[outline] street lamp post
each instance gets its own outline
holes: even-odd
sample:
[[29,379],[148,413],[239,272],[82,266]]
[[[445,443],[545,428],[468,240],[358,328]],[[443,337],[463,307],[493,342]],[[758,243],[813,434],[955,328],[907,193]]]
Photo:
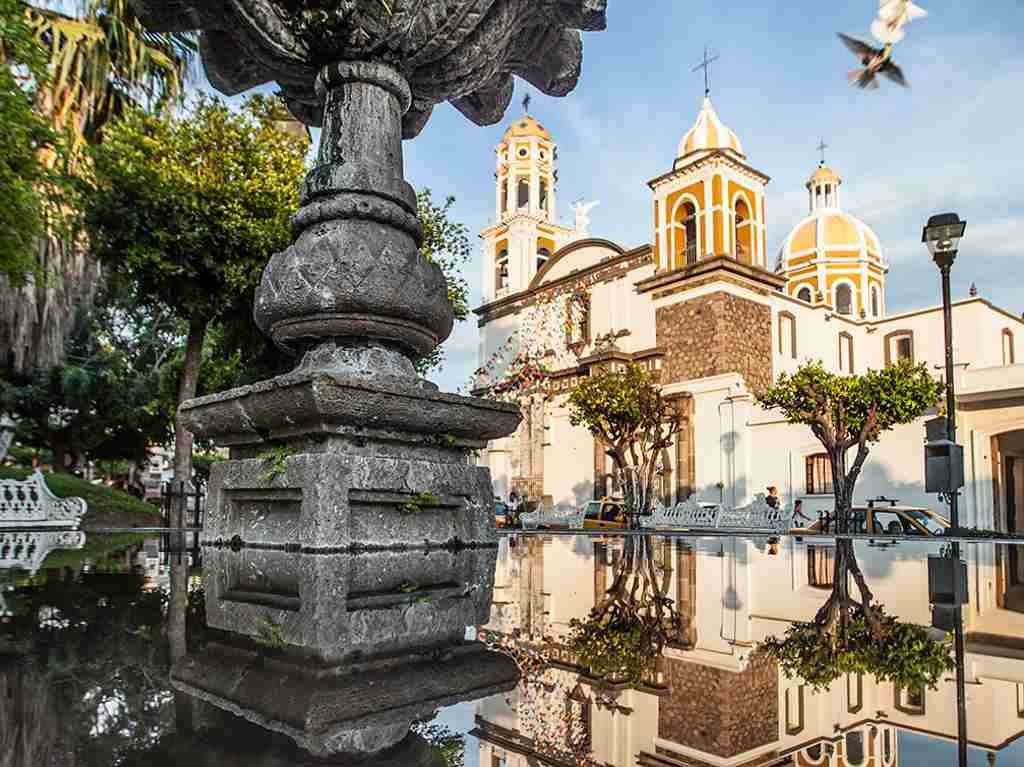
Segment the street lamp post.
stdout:
[[[947,441],[956,443],[956,424],[952,332],[952,311],[950,291],[950,271],[957,254],[959,241],[964,235],[966,224],[955,212],[931,216],[923,230],[922,240],[926,245],[941,273],[944,326],[945,354],[945,372]],[[958,723],[958,764],[963,767],[967,766],[967,735],[964,660],[964,637],[961,605],[954,606],[954,624]],[[951,526],[955,529],[959,528],[958,507],[958,491],[954,488],[948,494]],[[959,562],[961,558],[960,544],[955,541],[950,548],[953,561]]]

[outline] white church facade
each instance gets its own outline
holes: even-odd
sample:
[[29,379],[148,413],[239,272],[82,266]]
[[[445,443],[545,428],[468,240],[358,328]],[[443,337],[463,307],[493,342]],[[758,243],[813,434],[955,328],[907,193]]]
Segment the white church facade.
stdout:
[[[800,498],[811,513],[831,505],[830,477],[819,446],[807,428],[785,424],[778,413],[760,409],[752,394],[807,360],[819,360],[836,373],[860,373],[906,356],[941,373],[944,355],[941,306],[891,313],[886,306],[886,281],[893,277],[875,232],[842,208],[840,174],[822,164],[807,181],[809,214],[795,225],[775,257],[767,252],[766,187],[770,178],[750,163],[737,136],[724,125],[706,98],[694,125],[680,141],[671,169],[651,180],[651,243],[630,249],[589,236],[587,208],[578,207],[575,227],[556,224],[557,147],[550,133],[529,114],[515,121],[497,147],[496,223],[483,231],[484,303],[476,310],[480,332],[478,387],[520,400],[525,420],[515,435],[491,443],[481,458],[491,469],[496,496],[505,497],[513,488],[558,503],[582,503],[610,492],[610,459],[584,428],[570,425],[565,393],[594,368],[634,361],[654,372],[664,396],[675,399],[682,424],[675,444],[662,458],[661,496],[669,504],[691,497],[741,507],[769,485],[778,486],[785,503]],[[961,504],[962,525],[1024,532],[1024,321],[976,295],[953,302],[954,347],[959,439],[965,450],[966,483]],[[857,502],[882,495],[940,511],[935,497],[923,492],[924,420],[889,431],[873,449],[857,487]],[[1024,579],[1024,573],[1006,572],[1004,591]]]

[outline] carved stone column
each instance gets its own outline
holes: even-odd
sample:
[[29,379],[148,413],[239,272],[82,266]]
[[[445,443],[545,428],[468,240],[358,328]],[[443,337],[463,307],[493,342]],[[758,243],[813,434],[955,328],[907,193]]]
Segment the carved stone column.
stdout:
[[582,55],[581,29],[603,29],[606,0],[444,0],[394,0],[388,3],[324,3],[317,0],[134,0],[144,22],[155,31],[200,31],[200,52],[211,84],[231,95],[275,80],[291,112],[305,124],[323,127],[317,162],[304,183],[301,208],[293,220],[294,243],[269,261],[256,294],[255,321],[281,347],[297,355],[296,369],[275,379],[184,403],[178,415],[193,433],[231,448],[231,457],[212,470],[205,543],[230,540],[311,550],[494,542],[493,499],[488,470],[468,465],[468,452],[515,431],[521,415],[509,404],[442,394],[416,374],[414,363],[450,335],[453,319],[442,272],[418,253],[423,234],[416,216],[415,193],[403,177],[402,142],[419,134],[436,104],[447,100],[479,125],[498,121],[509,104],[516,74],[547,94],[564,96],[579,78]]

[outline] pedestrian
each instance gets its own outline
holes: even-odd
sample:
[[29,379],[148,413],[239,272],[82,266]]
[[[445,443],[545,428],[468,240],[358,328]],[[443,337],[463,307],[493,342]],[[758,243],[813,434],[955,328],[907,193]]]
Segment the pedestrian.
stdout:
[[780,502],[777,486],[767,486],[768,494],[766,498],[766,502],[771,508],[776,509],[780,507]]
[[793,512],[794,516],[794,520],[798,517],[809,522],[813,521],[811,517],[807,515],[802,512],[802,501],[803,500],[799,499],[794,502]]
[[521,503],[520,496],[514,488],[509,495],[507,506],[508,510],[507,521],[507,526],[512,527],[519,527],[519,508]]

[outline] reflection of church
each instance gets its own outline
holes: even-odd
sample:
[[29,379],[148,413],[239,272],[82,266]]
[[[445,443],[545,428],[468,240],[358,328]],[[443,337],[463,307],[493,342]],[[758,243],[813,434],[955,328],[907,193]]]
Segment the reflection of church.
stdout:
[[[588,236],[588,207],[578,206],[575,227],[556,223],[557,146],[548,130],[532,116],[523,116],[510,127],[497,147],[495,224],[484,230],[484,304],[479,308],[481,384],[514,381],[523,404],[524,421],[515,435],[491,444],[485,456],[500,496],[516,487],[557,502],[581,502],[609,491],[609,459],[584,429],[570,425],[563,397],[530,390],[529,367],[544,366],[559,393],[596,367],[633,360],[656,372],[665,395],[679,400],[682,425],[677,443],[663,456],[662,495],[671,503],[696,493],[702,499],[741,507],[773,483],[788,501],[800,497],[811,512],[831,504],[831,477],[810,430],[781,423],[776,414],[759,410],[750,394],[806,360],[821,360],[834,372],[859,373],[903,357],[940,367],[944,358],[941,308],[935,305],[892,313],[886,302],[886,280],[896,278],[872,229],[844,209],[842,176],[822,162],[807,181],[808,215],[794,226],[777,254],[768,253],[766,198],[767,176],[752,164],[739,141],[706,98],[692,128],[684,135],[667,170],[651,180],[651,243],[631,248]],[[1024,501],[1024,363],[1024,321],[974,295],[955,301],[954,320],[960,442],[964,445],[967,481],[960,512],[967,525],[1023,530],[1017,510]],[[891,431],[873,450],[858,486],[859,500],[884,495],[935,509],[936,501],[923,488],[922,421]],[[1024,569],[1006,560],[1000,592],[1011,600]],[[917,236],[918,222],[907,222],[907,236]]]
[[[494,601],[486,630],[517,639],[517,647],[543,649],[551,662],[539,694],[522,684],[514,695],[491,698],[476,705],[481,767],[525,767],[529,765],[582,763],[567,753],[569,737],[584,741],[592,764],[655,767],[894,767],[910,733],[934,741],[956,741],[955,683],[951,675],[934,690],[904,689],[866,675],[846,675],[821,693],[783,675],[772,660],[754,651],[764,637],[783,634],[790,621],[811,620],[832,586],[814,568],[825,547],[787,539],[776,556],[749,540],[655,539],[656,567],[665,594],[673,600],[680,617],[678,633],[639,685],[593,679],[564,646],[570,619],[583,617],[603,597],[623,543],[622,539],[521,537],[502,541],[495,581]],[[978,620],[977,604],[967,610],[968,733],[972,748],[991,753],[990,763],[1024,733],[1024,660],[1008,646],[1020,635],[1011,623],[988,621],[985,635],[970,629]],[[880,549],[857,543],[858,556],[877,601],[902,620],[928,625],[927,546],[912,544]]]

